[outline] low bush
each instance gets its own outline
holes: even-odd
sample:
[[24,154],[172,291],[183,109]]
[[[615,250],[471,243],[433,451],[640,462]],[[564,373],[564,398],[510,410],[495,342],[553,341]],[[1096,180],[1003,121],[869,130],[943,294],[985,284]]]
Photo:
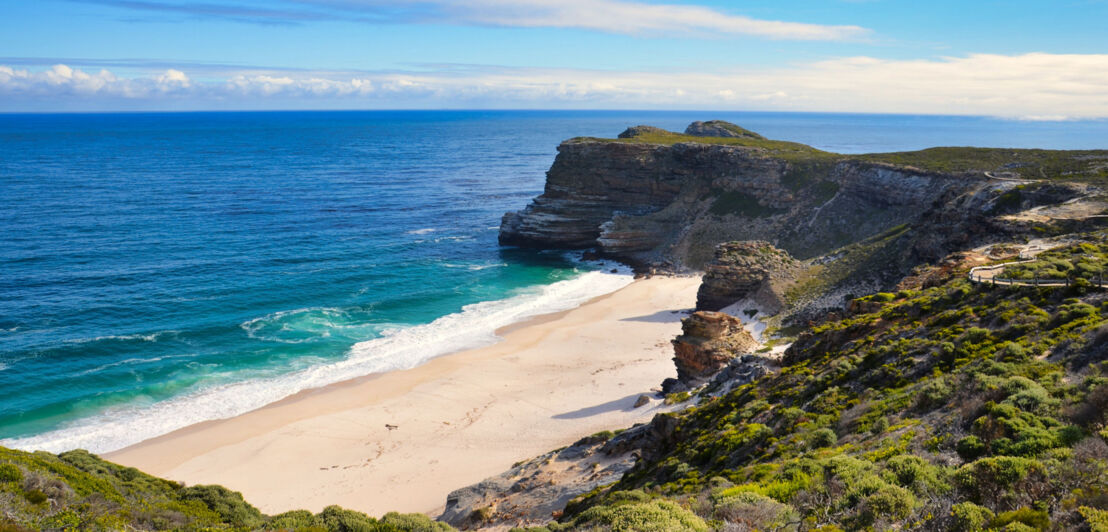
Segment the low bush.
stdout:
[[23,474],[21,469],[16,465],[8,463],[0,464],[0,482],[21,482],[23,479]]
[[953,526],[955,532],[977,532],[985,529],[995,516],[993,512],[987,508],[975,504],[971,502],[964,502],[953,505],[951,511]]

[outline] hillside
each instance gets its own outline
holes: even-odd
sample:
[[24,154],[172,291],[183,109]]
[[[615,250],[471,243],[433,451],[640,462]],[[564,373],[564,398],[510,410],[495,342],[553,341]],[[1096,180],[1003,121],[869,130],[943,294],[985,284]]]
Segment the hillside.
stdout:
[[1081,285],[1068,288],[1002,288],[966,281],[967,268],[956,268],[935,287],[862,297],[845,313],[810,328],[790,346],[774,373],[717,398],[703,391],[698,406],[653,420],[651,435],[637,443],[643,459],[614,486],[598,490],[570,504],[562,521],[543,530],[819,530],[898,529],[947,530],[1100,530],[1108,505],[1108,378],[1104,374],[1108,340],[1108,295]]
[[242,495],[219,486],[187,486],[150,476],[135,469],[117,465],[80,450],[55,455],[43,452],[29,453],[0,447],[0,532],[19,532],[30,530],[97,531],[137,530],[278,530],[356,532],[427,532],[451,530],[449,526],[431,521],[427,516],[415,514],[389,514],[379,519],[335,506],[329,507],[314,515],[306,511],[293,511],[274,516],[264,515],[243,499]]

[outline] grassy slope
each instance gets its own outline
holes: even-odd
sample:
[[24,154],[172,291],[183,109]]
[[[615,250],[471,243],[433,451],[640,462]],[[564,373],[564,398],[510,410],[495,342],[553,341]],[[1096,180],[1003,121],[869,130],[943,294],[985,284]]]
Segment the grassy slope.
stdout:
[[1108,499],[1108,362],[1108,299],[1103,292],[1082,293],[1079,289],[994,288],[969,284],[960,274],[939,287],[864,297],[871,312],[833,320],[806,332],[789,351],[783,371],[675,416],[677,443],[626,476],[620,483],[572,503],[563,522],[549,529],[645,529],[643,523],[687,521],[702,529],[749,530],[927,529],[932,530],[1080,530],[1107,519]]
[[241,495],[219,486],[185,486],[105,461],[85,451],[73,451],[56,455],[43,452],[29,453],[0,447],[0,532],[14,532],[28,530],[70,530],[74,531],[117,530],[278,530],[358,532],[428,532],[452,529],[421,515],[389,514],[379,520],[334,505],[315,515],[305,511],[295,511],[275,516],[266,516],[245,501]]
[[927,171],[949,173],[975,173],[990,172],[998,175],[1032,180],[1053,179],[1072,181],[1108,181],[1108,150],[1061,151],[1057,150],[958,147],[939,147],[919,151],[857,155],[845,155],[822,151],[803,144],[774,140],[751,138],[719,138],[690,136],[677,133],[666,132],[645,134],[625,139],[607,139],[584,137],[572,139],[567,142],[609,142],[672,145],[678,143],[695,143],[760,148],[770,155],[790,162],[819,163],[854,160],[864,162],[883,163],[916,168]]

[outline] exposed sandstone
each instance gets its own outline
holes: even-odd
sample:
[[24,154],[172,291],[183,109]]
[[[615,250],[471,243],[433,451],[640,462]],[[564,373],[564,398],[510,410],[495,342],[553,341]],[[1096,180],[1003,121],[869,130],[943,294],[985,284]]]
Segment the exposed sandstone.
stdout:
[[743,327],[741,320],[723,313],[708,311],[697,311],[682,321],[682,334],[672,341],[675,353],[674,359],[679,380],[686,384],[699,383],[713,376],[733,359],[756,348],[759,344]]
[[764,241],[726,242],[717,246],[714,260],[705,267],[705,273],[697,297],[697,310],[720,310],[744,298],[755,300],[772,314],[780,311],[784,304],[780,288],[793,278],[800,264],[785,252]]

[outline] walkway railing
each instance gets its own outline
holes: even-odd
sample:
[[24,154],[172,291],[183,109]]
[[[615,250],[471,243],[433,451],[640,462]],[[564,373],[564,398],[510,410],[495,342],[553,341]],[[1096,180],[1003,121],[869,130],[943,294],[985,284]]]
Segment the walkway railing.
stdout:
[[[1030,280],[1024,279],[1015,279],[996,277],[1008,266],[1032,262],[1036,259],[1030,259],[989,266],[983,266],[972,268],[969,273],[969,280],[973,282],[1003,286],[1053,287],[1069,286],[1074,282],[1068,278],[1063,280],[1034,278]],[[1091,285],[1103,288],[1108,286],[1108,280],[1103,279],[1103,275],[1095,280],[1088,280]]]

